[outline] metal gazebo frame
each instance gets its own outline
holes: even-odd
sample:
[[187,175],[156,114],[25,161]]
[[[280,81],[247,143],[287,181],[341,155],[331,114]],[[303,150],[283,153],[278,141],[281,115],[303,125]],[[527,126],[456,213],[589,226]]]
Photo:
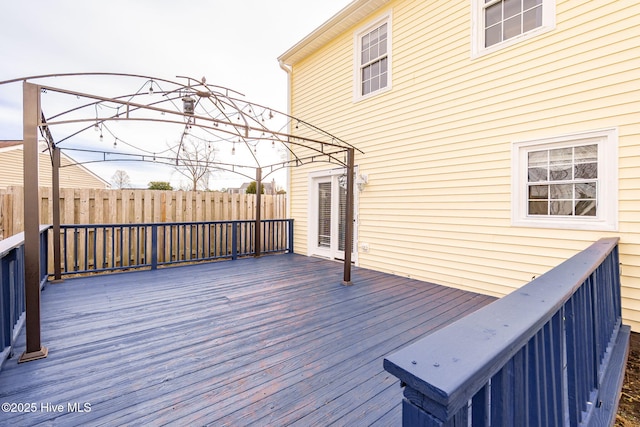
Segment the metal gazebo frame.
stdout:
[[[280,169],[321,162],[338,164],[346,168],[345,255],[343,277],[343,284],[351,284],[351,259],[353,244],[355,152],[360,150],[335,136],[303,120],[267,107],[245,101],[238,97],[239,93],[223,87],[207,84],[205,79],[178,77],[186,80],[186,84],[157,77],[120,73],[70,73],[33,76],[3,81],[0,85],[23,81],[23,87],[24,239],[26,334],[26,349],[20,359],[20,363],[46,357],[49,350],[41,344],[40,329],[40,266],[38,158],[38,129],[47,143],[53,165],[53,236],[60,235],[59,176],[61,144],[90,128],[102,126],[109,122],[126,121],[169,123],[186,127],[176,151],[182,149],[185,132],[195,127],[211,135],[222,135],[220,142],[246,145],[253,158],[254,164],[237,164],[214,162],[206,165],[219,170],[232,172],[255,180],[257,191],[255,239],[256,256],[260,256],[261,183],[266,176]],[[90,94],[31,81],[62,77],[123,77],[141,79],[145,82],[137,93],[113,97]],[[41,93],[53,93],[73,97],[84,102],[80,105],[46,117],[41,105]],[[271,164],[262,164],[256,154],[256,147],[260,141],[269,141],[272,145],[279,144],[288,151],[288,159]],[[286,120],[287,131],[269,129],[265,124],[264,116],[268,110],[269,119],[276,115]],[[72,133],[55,142],[50,129],[57,126],[79,126]],[[54,279],[60,279],[60,237],[54,239]],[[149,154],[98,151],[106,162],[106,154],[121,154],[139,161],[152,161]],[[170,164],[179,159],[153,154],[153,161]],[[99,116],[97,106],[108,104],[115,113]],[[159,94],[160,98],[145,103],[137,100],[151,94]],[[95,116],[88,116],[86,111],[95,108]],[[247,174],[246,170],[254,170],[254,176]],[[304,129],[294,134],[294,129]],[[141,92],[148,87],[148,92]],[[181,101],[183,109],[178,106]]]

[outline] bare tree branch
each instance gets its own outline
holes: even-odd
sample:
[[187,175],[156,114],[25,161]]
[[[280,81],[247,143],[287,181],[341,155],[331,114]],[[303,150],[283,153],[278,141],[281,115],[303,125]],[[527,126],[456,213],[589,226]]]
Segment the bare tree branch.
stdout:
[[214,166],[215,156],[217,151],[215,147],[207,141],[184,135],[179,149],[174,152],[176,156],[176,164],[174,168],[177,172],[190,180],[192,190],[209,190],[209,180],[216,169]]
[[114,186],[118,189],[128,188],[131,185],[130,178],[126,171],[122,170],[117,170],[111,178],[111,181]]

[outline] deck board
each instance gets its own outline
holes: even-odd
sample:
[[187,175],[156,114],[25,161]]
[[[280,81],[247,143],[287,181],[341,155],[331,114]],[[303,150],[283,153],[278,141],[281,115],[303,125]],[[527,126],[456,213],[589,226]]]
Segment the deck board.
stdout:
[[[353,286],[342,286],[342,264],[326,260],[295,255],[281,255],[87,278],[68,279],[64,283],[48,285],[42,293],[42,342],[50,349],[47,359],[17,365],[17,359],[24,346],[24,332],[19,340],[16,353],[0,373],[0,402],[36,403],[38,411],[26,414],[0,413],[0,425],[26,426],[41,423],[52,425],[265,425],[400,425],[402,391],[396,378],[382,369],[382,357],[431,332],[491,302],[493,298],[360,268],[352,272]],[[67,403],[91,403],[91,412],[68,412]],[[39,410],[48,402],[65,406],[61,414]]]

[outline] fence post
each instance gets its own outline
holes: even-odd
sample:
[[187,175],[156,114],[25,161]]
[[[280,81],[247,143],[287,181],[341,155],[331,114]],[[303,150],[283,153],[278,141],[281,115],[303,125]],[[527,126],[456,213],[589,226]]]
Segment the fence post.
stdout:
[[158,225],[153,223],[152,227],[151,246],[151,269],[156,271],[158,262]]

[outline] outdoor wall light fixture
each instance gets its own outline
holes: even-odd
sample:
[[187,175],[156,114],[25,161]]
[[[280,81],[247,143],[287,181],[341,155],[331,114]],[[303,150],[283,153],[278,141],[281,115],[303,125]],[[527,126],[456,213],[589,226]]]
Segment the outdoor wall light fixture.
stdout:
[[363,191],[366,184],[368,184],[368,175],[366,174],[361,174],[356,178],[355,183],[358,188],[358,189],[361,193]]

